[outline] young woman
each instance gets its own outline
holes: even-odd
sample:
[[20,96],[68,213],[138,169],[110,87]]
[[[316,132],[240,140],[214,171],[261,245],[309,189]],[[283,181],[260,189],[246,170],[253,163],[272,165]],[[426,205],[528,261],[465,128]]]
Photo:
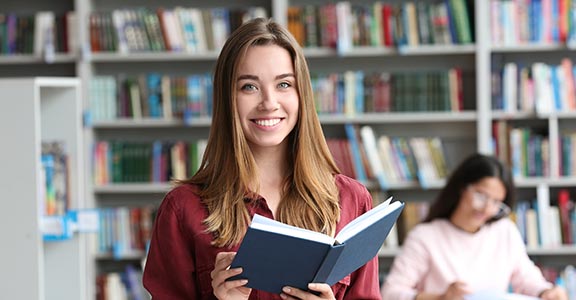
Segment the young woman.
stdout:
[[396,258],[382,288],[383,299],[418,299],[464,299],[465,294],[476,293],[508,292],[509,286],[517,293],[549,299],[566,300],[567,296],[563,290],[546,281],[539,270],[527,256],[525,246],[516,226],[507,216],[515,202],[513,181],[509,170],[494,157],[476,154],[464,160],[455,170],[431,206],[427,218],[410,232],[402,247],[402,251]]
[[308,289],[314,293],[287,287],[279,295],[251,289],[245,286],[246,280],[225,280],[242,272],[241,268],[229,269],[230,264],[246,231],[252,216],[256,213],[288,224],[334,235],[346,224],[372,207],[372,199],[366,188],[356,181],[340,174],[329,152],[315,110],[308,68],[301,49],[294,38],[283,28],[270,20],[256,19],[243,25],[231,35],[222,50],[217,62],[214,77],[214,105],[211,130],[200,170],[191,178],[181,183],[165,196],[158,212],[144,274],[144,285],[155,299],[380,299],[377,257],[330,288],[325,283],[311,283]]

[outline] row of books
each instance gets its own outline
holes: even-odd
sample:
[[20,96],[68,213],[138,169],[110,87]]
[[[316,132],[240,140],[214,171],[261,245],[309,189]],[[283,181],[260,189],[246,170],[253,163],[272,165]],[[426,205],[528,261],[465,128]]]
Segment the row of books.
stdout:
[[239,9],[217,8],[203,9],[181,6],[173,8],[165,8],[151,9],[147,8],[119,9],[106,12],[91,12],[89,26],[91,51],[96,52],[117,52],[121,53],[144,52],[158,52],[165,51],[195,53],[202,53],[210,51],[219,51],[230,33],[246,20],[258,17],[267,17],[267,11],[261,7],[251,7]]
[[462,111],[464,107],[462,76],[462,69],[452,68],[446,71],[396,72],[392,73],[386,72],[379,72],[367,73],[363,71],[347,71],[343,73],[319,74],[312,74],[312,83],[317,111],[322,114],[340,114],[353,115],[361,113],[382,112],[411,112],[434,111]]
[[33,14],[11,13],[0,13],[0,55],[31,54],[48,57],[52,56],[56,53],[69,53],[76,52],[78,47],[77,26],[77,20],[76,13],[72,11],[61,13],[55,13],[51,11],[40,11]]
[[350,124],[346,124],[347,142],[329,140],[329,146],[338,165],[345,174],[353,174],[355,178],[364,183],[370,180],[376,180],[382,190],[387,190],[390,185],[413,182],[417,182],[426,189],[430,184],[442,182],[448,174],[448,168],[441,139],[437,137],[391,137],[384,135],[376,136],[371,126],[367,125],[360,127]]
[[524,65],[514,62],[507,62],[501,70],[494,70],[491,77],[492,85],[492,108],[498,110],[503,110],[508,112],[527,111],[535,111],[539,113],[547,113],[559,111],[572,111],[576,110],[576,68],[570,58],[564,58],[559,65],[549,65],[544,63],[538,62],[528,65]]
[[473,2],[462,0],[449,0],[447,1],[405,1],[395,4],[387,3],[378,1],[371,4],[365,4],[346,1],[316,5],[310,4],[299,6],[292,6],[288,8],[288,28],[303,47],[329,47],[336,48],[342,52],[348,51],[355,47],[370,46],[375,47],[414,46],[436,44],[445,45],[474,43]]
[[89,80],[89,107],[92,121],[112,120],[120,118],[127,118],[138,119],[145,118],[182,119],[187,122],[199,117],[207,117],[212,115],[212,76],[208,74],[197,74],[186,76],[177,76],[163,75],[156,73],[149,73],[136,76],[127,76],[123,74],[116,76],[98,76]]
[[519,201],[515,210],[514,217],[523,238],[527,246],[531,248],[550,248],[562,245],[576,245],[576,211],[574,199],[571,198],[569,189],[560,189],[557,194],[555,199],[551,199],[549,191],[544,188],[537,189],[537,198],[531,201]]
[[[375,72],[367,74],[363,71],[347,71],[343,73],[319,74],[312,74],[312,83],[318,114],[341,114],[352,115],[360,113],[422,111],[463,111],[463,95],[462,70],[454,68],[445,71],[403,72],[390,73],[386,72]],[[210,74],[196,74],[185,76],[162,75],[157,73],[148,73],[135,76],[97,76],[89,81],[89,104],[92,121],[112,120],[120,118],[158,118],[169,119],[176,118],[183,119],[187,122],[197,117],[210,117],[212,110],[212,78]]]
[[152,232],[152,228],[157,208],[152,206],[132,207],[121,207],[99,208],[99,221],[100,227],[98,233],[98,253],[105,256],[110,255],[114,258],[119,259],[127,257],[142,257],[146,253]]
[[41,183],[43,194],[39,200],[42,214],[49,216],[64,216],[70,207],[69,190],[69,171],[68,154],[65,148],[65,143],[58,141],[43,142],[41,152],[41,161],[42,169],[40,178],[44,181]]
[[493,151],[497,157],[511,166],[512,173],[515,178],[538,177],[548,177],[552,174],[559,174],[559,170],[552,170],[550,162],[550,142],[547,133],[539,131],[538,128],[534,128],[521,126],[515,126],[503,120],[493,122],[492,128],[493,130]]
[[151,297],[148,292],[144,288],[142,282],[142,268],[128,263],[123,270],[112,272],[98,274],[96,278],[96,300],[141,300],[150,299]]
[[512,1],[504,0],[491,0],[490,5],[490,11],[492,43],[495,45],[515,45],[529,43],[565,43],[571,40],[576,41],[574,22],[576,15],[574,15],[574,6],[570,4],[570,0],[516,0]]
[[95,143],[93,150],[93,177],[95,185],[103,185],[113,183],[142,182],[154,182],[161,183],[188,178],[198,170],[206,145],[206,139],[192,142],[184,141],[164,141],[142,142],[114,141],[99,141]]

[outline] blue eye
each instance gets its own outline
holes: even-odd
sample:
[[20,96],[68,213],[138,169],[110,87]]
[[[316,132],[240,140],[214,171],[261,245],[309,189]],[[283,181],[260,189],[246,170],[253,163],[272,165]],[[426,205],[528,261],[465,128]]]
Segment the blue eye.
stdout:
[[241,90],[247,90],[251,91],[252,90],[256,90],[256,87],[254,85],[250,84],[244,84],[241,88]]
[[287,82],[283,82],[278,85],[280,88],[288,88],[292,85],[291,84]]

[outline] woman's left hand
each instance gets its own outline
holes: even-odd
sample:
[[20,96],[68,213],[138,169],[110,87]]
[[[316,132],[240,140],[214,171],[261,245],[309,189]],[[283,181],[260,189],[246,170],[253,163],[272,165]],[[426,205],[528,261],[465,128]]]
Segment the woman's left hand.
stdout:
[[556,286],[552,288],[544,291],[540,296],[541,299],[548,300],[568,300],[568,297],[564,289],[560,287]]
[[309,283],[308,286],[309,290],[314,291],[319,293],[319,295],[312,294],[312,293],[295,288],[291,287],[283,287],[283,293],[280,295],[282,299],[292,299],[311,300],[316,299],[316,300],[320,299],[335,300],[335,297],[331,288],[328,284],[324,283]]

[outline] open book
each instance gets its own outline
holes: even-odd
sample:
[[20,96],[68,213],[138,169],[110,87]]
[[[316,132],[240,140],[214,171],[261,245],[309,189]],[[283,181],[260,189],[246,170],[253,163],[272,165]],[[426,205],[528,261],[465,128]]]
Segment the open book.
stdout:
[[464,300],[537,300],[540,298],[535,297],[518,294],[512,293],[495,292],[487,291],[482,291],[469,294],[464,296]]
[[293,286],[307,291],[307,284],[313,282],[334,284],[363,265],[376,256],[386,237],[399,216],[404,204],[398,201],[393,202],[389,199],[360,216],[345,226],[335,237],[285,224],[259,215],[254,215],[252,222],[232,263],[231,268],[242,267],[244,272],[228,280],[243,279],[248,279],[247,286],[253,288],[279,294],[283,286]]

